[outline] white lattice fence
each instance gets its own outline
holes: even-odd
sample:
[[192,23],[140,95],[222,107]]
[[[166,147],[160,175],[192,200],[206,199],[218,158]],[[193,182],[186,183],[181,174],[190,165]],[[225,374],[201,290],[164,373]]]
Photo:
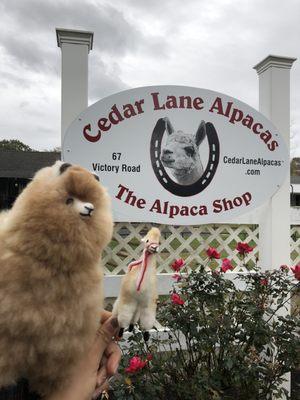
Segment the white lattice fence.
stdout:
[[300,227],[299,225],[297,226],[292,226],[291,229],[291,259],[293,264],[298,264],[300,261]]
[[[183,258],[191,267],[195,268],[207,258],[205,250],[210,246],[217,248],[221,253],[221,257],[230,257],[237,264],[239,260],[236,252],[234,252],[237,242],[245,241],[251,245],[256,247],[253,253],[249,257],[249,264],[254,266],[255,260],[258,256],[258,225],[212,225],[190,226],[179,226],[159,225],[162,235],[160,250],[158,257],[158,272],[161,273],[171,272],[170,265],[176,258]],[[123,274],[126,270],[128,264],[134,259],[140,257],[143,247],[141,239],[146,233],[152,225],[145,223],[117,223],[115,226],[113,239],[104,254],[104,263],[107,274],[118,275]]]
[[[227,257],[233,260],[234,264],[241,264],[235,249],[237,242],[247,242],[256,249],[248,256],[249,264],[252,267],[258,257],[258,225],[230,225],[226,224],[218,225],[211,225],[191,226],[180,226],[158,225],[162,233],[162,237],[159,255],[158,256],[158,273],[165,273],[171,272],[170,265],[176,258],[181,258],[185,259],[189,266],[195,268],[206,260],[206,254],[205,250],[210,246],[217,248],[221,253],[222,258]],[[115,275],[122,275],[126,270],[128,264],[134,259],[140,257],[143,247],[141,239],[146,233],[152,225],[145,223],[115,223],[113,239],[105,251],[103,260],[106,274]],[[291,226],[291,259],[294,264],[300,262],[300,226]]]

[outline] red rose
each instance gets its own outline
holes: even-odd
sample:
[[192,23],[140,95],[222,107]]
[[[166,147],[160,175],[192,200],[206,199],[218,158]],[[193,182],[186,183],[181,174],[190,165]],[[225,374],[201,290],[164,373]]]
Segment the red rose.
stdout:
[[291,267],[291,269],[294,274],[295,280],[296,278],[299,282],[300,280],[300,262],[299,264],[295,265],[297,266]]
[[142,361],[140,357],[136,356],[135,356],[131,358],[129,362],[129,368],[128,366],[125,370],[125,372],[130,373],[135,373],[144,368],[147,363],[147,361]]
[[184,304],[184,300],[176,293],[173,293],[171,296],[171,300],[173,304],[179,305],[183,305]]
[[230,260],[226,258],[222,260],[222,262],[221,271],[225,273],[226,272],[229,270],[233,270],[234,268],[234,266],[232,265]]
[[236,251],[237,250],[239,254],[244,255],[247,253],[250,253],[254,248],[249,246],[247,243],[245,243],[239,242],[236,247]]
[[206,249],[207,256],[211,259],[220,259],[220,253],[218,253],[218,251],[213,247],[209,247],[207,251]]
[[289,267],[286,265],[281,265],[280,267],[281,271],[289,271]]
[[148,361],[152,361],[153,357],[152,354],[148,353],[150,354],[147,354],[147,357],[146,357]]
[[176,273],[173,275],[172,274],[172,278],[177,282],[178,282],[182,279],[180,275]]
[[260,280],[260,284],[263,286],[267,286],[268,284],[268,279],[266,278],[264,278]]
[[185,265],[185,261],[181,258],[176,260],[171,264],[171,268],[176,272],[179,272],[181,268]]

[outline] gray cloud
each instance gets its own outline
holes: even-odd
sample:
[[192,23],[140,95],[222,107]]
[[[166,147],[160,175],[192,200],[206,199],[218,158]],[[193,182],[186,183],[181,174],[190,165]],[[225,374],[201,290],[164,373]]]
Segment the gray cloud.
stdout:
[[12,86],[13,86],[14,90],[21,88],[22,89],[27,89],[31,86],[32,82],[28,79],[27,80],[24,76],[20,76],[14,71],[2,71],[0,77],[0,84],[2,89],[7,89]]
[[121,69],[118,64],[109,63],[105,63],[98,55],[91,57],[91,63],[89,81],[89,96],[90,104],[102,98],[126,89],[130,87],[126,83],[122,81],[120,77],[121,73]]
[[2,44],[8,54],[18,63],[25,68],[39,72],[48,73],[46,72],[58,73],[57,68],[55,68],[55,55],[53,51],[42,46],[37,40],[33,38],[29,39],[24,36],[15,37],[9,34],[2,34]]
[[[89,30],[94,31],[94,39],[96,44],[91,57],[91,69],[97,73],[92,74],[95,80],[90,86],[91,90],[90,96],[93,100],[98,96],[106,95],[127,87],[115,70],[122,68],[122,59],[128,55],[142,54],[145,58],[152,54],[156,54],[161,58],[166,57],[166,50],[163,37],[156,33],[147,36],[135,26],[134,21],[129,21],[122,11],[112,5],[88,1],[82,2],[77,0],[73,1],[53,1],[25,0],[21,1],[15,0],[3,0],[0,11],[4,17],[2,27],[0,27],[0,45],[11,60],[11,64],[16,63],[20,67],[30,72],[37,72],[43,75],[52,74],[59,78],[60,68],[60,57],[59,50],[56,46],[55,35],[55,27]],[[19,85],[20,77],[11,73],[5,77],[14,86]],[[24,76],[24,85],[29,85],[30,78]],[[108,55],[105,64],[99,60]],[[96,74],[100,71],[101,75]]]
[[[30,33],[35,33],[35,37],[38,41],[38,35],[46,34],[53,37],[53,28],[58,26],[68,28],[90,30],[94,31],[97,42],[97,51],[104,52],[110,54],[121,56],[129,52],[134,52],[150,40],[132,24],[128,22],[123,13],[111,5],[87,1],[83,3],[80,1],[66,1],[44,2],[42,3],[38,0],[26,0],[21,2],[17,0],[4,0],[4,13],[9,15],[16,21],[20,28],[29,29]],[[149,44],[162,42],[163,38],[154,36],[151,39]]]
[[[180,0],[115,0],[111,3],[107,0],[42,0],[2,0],[0,7],[1,18],[0,35],[0,52],[3,61],[0,67],[0,83],[5,93],[5,102],[2,106],[0,121],[8,119],[9,107],[15,107],[15,113],[22,111],[23,125],[11,120],[5,126],[10,126],[10,131],[20,134],[26,140],[39,142],[38,148],[50,148],[58,145],[59,114],[60,94],[59,89],[60,51],[56,46],[54,27],[90,30],[95,32],[94,48],[89,57],[90,67],[90,86],[89,97],[91,102],[126,88],[151,84],[181,84],[207,88],[222,92],[238,98],[258,108],[258,79],[251,67],[269,54],[299,56],[300,26],[298,20],[300,5],[299,0],[290,0],[283,5],[279,0],[226,1],[214,0],[191,0],[184,2]],[[291,113],[293,121],[293,152],[300,155],[300,66],[296,63],[291,72]],[[50,127],[49,133],[40,128],[42,117]],[[35,114],[43,96],[43,116]],[[0,125],[0,137],[8,133]],[[21,97],[15,92],[18,87],[22,89]]]

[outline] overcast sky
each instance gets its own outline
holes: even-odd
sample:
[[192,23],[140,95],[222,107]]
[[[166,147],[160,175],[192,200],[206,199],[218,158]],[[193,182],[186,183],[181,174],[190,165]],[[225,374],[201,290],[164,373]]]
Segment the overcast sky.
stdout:
[[166,0],[4,0],[0,0],[0,7],[0,139],[18,139],[38,150],[51,149],[60,145],[60,72],[61,54],[56,42],[55,27],[94,31],[94,47],[89,57],[90,68],[89,81],[89,105],[103,97],[128,88],[159,84],[176,84],[200,87],[215,90],[237,98],[258,109],[258,77],[252,67],[269,54],[279,55],[299,58],[291,70],[291,125],[292,139],[291,148],[292,156],[300,156],[300,0]]

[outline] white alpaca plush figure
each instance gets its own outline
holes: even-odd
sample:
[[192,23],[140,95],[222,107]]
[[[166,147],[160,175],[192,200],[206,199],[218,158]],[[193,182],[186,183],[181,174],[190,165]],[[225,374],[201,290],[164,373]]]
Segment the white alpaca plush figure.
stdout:
[[134,324],[138,323],[144,332],[144,339],[149,340],[149,331],[154,325],[156,318],[157,287],[156,268],[156,253],[158,252],[160,236],[160,232],[158,228],[152,228],[142,240],[144,243],[144,251],[141,259],[133,262],[128,266],[128,270],[122,281],[120,293],[113,307],[113,315],[117,317],[120,327],[119,337],[121,337],[125,328],[129,326],[130,332],[133,328]]
[[167,141],[165,146],[161,152],[161,160],[163,165],[171,170],[171,173],[175,179],[176,182],[181,185],[191,185],[200,179],[204,171],[199,152],[199,147],[206,136],[206,126],[204,121],[201,122],[195,135],[185,133],[182,131],[175,131],[167,117],[165,117],[166,129],[168,133]]

